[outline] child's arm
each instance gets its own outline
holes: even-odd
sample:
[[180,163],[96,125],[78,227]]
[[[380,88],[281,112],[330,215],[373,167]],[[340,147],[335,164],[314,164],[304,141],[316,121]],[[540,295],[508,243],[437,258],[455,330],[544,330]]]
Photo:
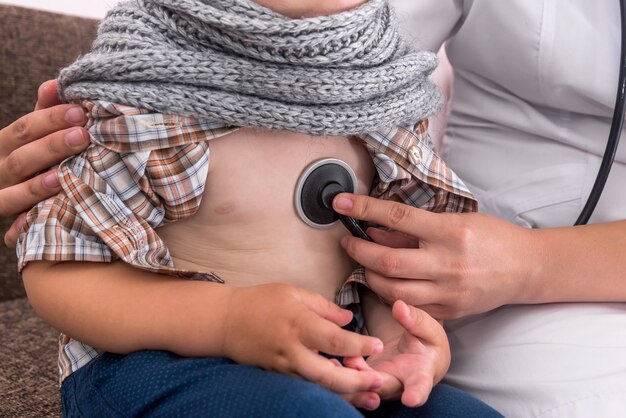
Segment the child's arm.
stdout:
[[410,407],[419,406],[425,403],[434,385],[440,381],[447,371],[450,363],[450,351],[446,334],[441,324],[422,310],[406,305],[403,301],[396,301],[392,308],[384,305],[374,293],[364,288],[361,293],[364,318],[370,335],[376,336],[384,340],[384,352],[368,357],[367,364],[358,358],[350,358],[345,361],[346,366],[362,370],[372,368],[383,373],[384,381],[382,388],[374,393],[352,395],[349,400],[357,398],[363,403],[368,402],[370,406],[375,406],[381,399],[396,399],[401,397],[402,403]]
[[251,364],[286,374],[297,375],[343,394],[380,387],[382,379],[379,373],[371,371],[363,372],[337,367],[317,352],[321,351],[340,356],[357,356],[370,355],[383,349],[380,340],[344,331],[339,327],[351,321],[351,313],[341,309],[318,294],[286,285],[274,284],[240,288],[210,282],[190,281],[140,270],[123,263],[72,263],[30,262],[23,271],[24,283],[32,306],[43,319],[71,337],[103,350],[118,353],[127,353],[143,349],[166,350],[185,356],[228,357],[242,364]]

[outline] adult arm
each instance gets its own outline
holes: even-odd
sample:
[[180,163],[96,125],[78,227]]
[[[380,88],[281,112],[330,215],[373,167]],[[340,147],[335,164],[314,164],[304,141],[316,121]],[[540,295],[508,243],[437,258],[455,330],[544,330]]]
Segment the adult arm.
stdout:
[[[79,153],[89,145],[88,132],[82,127],[86,122],[85,112],[77,105],[59,105],[56,81],[48,81],[39,88],[37,104],[33,112],[22,117],[7,127],[0,130],[0,217],[7,217],[16,215],[31,208],[40,201],[59,192],[61,188],[54,170],[39,174],[43,170],[55,165],[67,157]],[[4,237],[7,246],[14,248],[22,221],[21,216],[12,226]]]
[[534,229],[526,229],[486,214],[433,213],[394,202],[386,202],[362,196],[342,194],[335,199],[334,206],[337,212],[391,228],[401,234],[393,234],[374,229],[368,230],[376,243],[371,243],[351,237],[346,238],[342,243],[349,254],[366,268],[367,281],[373,290],[390,302],[399,299],[422,308],[438,318],[449,319],[488,311],[506,304],[534,304],[558,302],[626,302],[626,258],[623,254],[626,247],[626,221],[573,227]]
[[345,331],[339,327],[351,321],[351,313],[338,307],[319,295],[292,286],[276,284],[238,288],[211,282],[186,280],[136,269],[122,262],[106,263],[73,263],[31,262],[23,269],[23,277],[29,300],[36,312],[47,322],[69,336],[105,351],[117,353],[127,353],[143,349],[166,350],[188,357],[228,357],[242,364],[250,364],[282,373],[300,376],[342,394],[371,390],[379,387],[382,382],[380,374],[371,370],[362,371],[337,367],[328,359],[318,354],[319,351],[340,356],[367,356],[383,350],[379,339]]

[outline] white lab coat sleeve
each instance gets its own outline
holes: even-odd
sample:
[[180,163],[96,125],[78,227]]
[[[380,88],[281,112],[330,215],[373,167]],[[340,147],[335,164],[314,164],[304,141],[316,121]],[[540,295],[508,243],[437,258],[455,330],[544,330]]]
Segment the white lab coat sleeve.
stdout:
[[390,2],[400,20],[403,30],[419,49],[430,50],[435,52],[439,50],[443,43],[453,35],[462,20],[464,5],[464,0],[390,0]]

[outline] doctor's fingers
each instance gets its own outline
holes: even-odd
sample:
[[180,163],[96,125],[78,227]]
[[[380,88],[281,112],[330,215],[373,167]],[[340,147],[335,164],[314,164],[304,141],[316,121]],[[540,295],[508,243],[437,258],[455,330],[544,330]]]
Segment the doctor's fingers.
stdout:
[[51,107],[60,104],[60,101],[58,93],[58,84],[56,80],[48,80],[40,85],[38,92],[38,99],[34,110],[39,110]]
[[349,256],[367,269],[374,271],[384,276],[395,278],[409,278],[424,279],[428,280],[434,278],[436,274],[436,261],[433,259],[432,252],[427,249],[409,248],[392,248],[350,236],[346,236],[341,240],[341,244]]
[[[0,158],[6,158],[15,151],[27,144],[34,143],[38,143],[40,139],[44,139],[50,135],[74,127],[83,127],[87,120],[84,110],[80,106],[72,105],[59,105],[51,108],[35,111],[23,116],[8,126],[0,130]],[[44,141],[44,145],[40,145],[40,153],[46,153],[46,145],[50,145]],[[72,149],[76,147],[70,146]]]
[[0,189],[9,186],[18,184],[30,178],[36,173],[53,166],[67,158],[84,150],[89,144],[89,133],[83,128],[77,127],[58,131],[21,146],[11,152],[4,158],[0,157]]
[[333,207],[338,213],[364,221],[368,221],[376,224],[385,226],[421,239],[439,236],[447,231],[446,214],[438,214],[410,206],[402,203],[382,200],[363,195],[357,195],[342,193],[333,199]]
[[4,241],[5,245],[9,248],[15,248],[18,240],[20,229],[25,225],[26,219],[26,213],[22,213],[13,223],[8,230],[4,236]]
[[422,310],[432,317],[439,320],[457,319],[470,313],[470,310],[458,301],[462,299],[457,292],[441,286],[437,282],[426,280],[389,278],[372,271],[366,270],[366,279],[369,286],[375,293],[390,304],[392,304],[398,300],[402,300],[406,303]]
[[397,301],[401,300],[412,306],[418,306],[421,310],[424,305],[438,305],[441,301],[441,293],[436,284],[429,280],[414,279],[392,278],[382,275],[374,271],[365,269],[365,273],[367,282],[372,291],[388,303],[392,304]]
[[427,280],[411,279],[396,279],[385,277],[372,271],[366,270],[366,279],[369,286],[377,295],[390,304],[393,304],[396,300],[401,300],[425,312],[432,317],[439,320],[457,319],[473,312],[467,306],[459,302],[462,298],[457,293],[439,285],[435,282]]
[[368,228],[366,232],[378,244],[393,248],[419,248],[419,241],[418,239],[407,234],[396,231],[388,231],[378,228]]
[[58,193],[61,189],[56,170],[53,170],[39,175],[29,180],[22,183],[4,188],[0,188],[0,217],[9,217],[28,210],[34,206],[39,202],[44,200],[48,197]]

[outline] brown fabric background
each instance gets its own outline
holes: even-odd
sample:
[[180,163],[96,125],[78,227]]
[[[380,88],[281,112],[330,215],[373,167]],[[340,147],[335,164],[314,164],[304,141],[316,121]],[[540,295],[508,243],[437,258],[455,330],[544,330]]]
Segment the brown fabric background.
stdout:
[[61,415],[61,410],[56,362],[58,341],[58,333],[40,320],[30,308],[26,299],[22,298],[0,304],[0,333],[2,340],[0,347],[0,417],[57,417]]
[[6,126],[18,116],[30,112],[36,101],[37,87],[43,82],[56,76],[61,68],[75,60],[80,54],[89,50],[96,33],[97,21],[11,6],[0,5],[0,82],[2,87],[0,91],[0,126]]
[[[0,417],[58,417],[61,413],[58,387],[57,354],[57,332],[42,322],[28,305],[20,278],[17,274],[15,252],[0,243],[0,333],[2,340],[0,347]],[[55,77],[60,69],[71,62],[82,53],[88,51],[96,33],[97,21],[38,11],[12,6],[0,5],[0,127],[5,127],[21,116],[31,111],[36,101],[37,89],[42,82]],[[0,219],[0,238],[11,225],[12,219]]]

